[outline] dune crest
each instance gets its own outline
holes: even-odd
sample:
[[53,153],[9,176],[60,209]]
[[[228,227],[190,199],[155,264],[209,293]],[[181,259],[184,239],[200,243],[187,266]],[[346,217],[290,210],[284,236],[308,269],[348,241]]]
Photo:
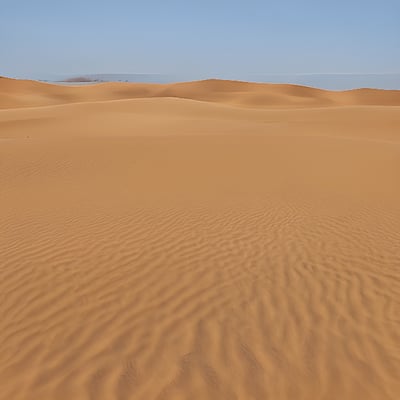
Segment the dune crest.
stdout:
[[254,83],[213,79],[201,81],[167,84],[107,83],[79,86],[69,86],[44,83],[35,81],[17,80],[6,78],[0,78],[0,108],[30,107],[71,103],[143,98],[166,97],[180,98],[210,102],[222,103],[239,106],[259,108],[288,107],[316,107],[360,105],[400,105],[400,91],[368,89],[363,89],[339,92],[335,92],[302,86],[283,84]]

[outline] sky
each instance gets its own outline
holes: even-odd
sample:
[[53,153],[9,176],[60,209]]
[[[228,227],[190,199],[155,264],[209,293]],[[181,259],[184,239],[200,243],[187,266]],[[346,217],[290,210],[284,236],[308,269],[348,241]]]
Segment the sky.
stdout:
[[278,74],[379,74],[400,73],[400,0],[280,0],[272,1],[250,0],[203,0],[199,1],[181,0],[106,1],[98,0],[0,0],[0,75],[32,78],[47,76],[72,76],[84,74],[119,73],[170,74],[199,78],[210,77],[242,77]]

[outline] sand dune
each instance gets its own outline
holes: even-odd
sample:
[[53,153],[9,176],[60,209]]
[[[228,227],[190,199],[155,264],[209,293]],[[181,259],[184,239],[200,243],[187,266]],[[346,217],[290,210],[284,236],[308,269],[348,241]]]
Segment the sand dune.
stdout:
[[334,92],[296,85],[250,83],[237,81],[209,80],[171,84],[106,83],[75,87],[41,83],[33,81],[23,81],[4,78],[0,78],[0,108],[30,107],[81,102],[161,97],[171,97],[259,108],[272,107],[311,107],[353,105],[400,105],[400,91],[396,91],[369,89],[363,89],[340,92]]
[[398,399],[400,395],[400,99],[399,92],[367,90],[332,92],[287,85],[264,85],[213,80],[169,85],[105,84],[81,87],[68,87],[1,78],[0,89],[0,400],[103,399]]

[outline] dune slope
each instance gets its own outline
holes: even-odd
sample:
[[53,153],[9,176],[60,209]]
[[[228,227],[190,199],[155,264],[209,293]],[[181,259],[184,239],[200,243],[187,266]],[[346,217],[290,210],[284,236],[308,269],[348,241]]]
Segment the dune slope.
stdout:
[[400,111],[398,92],[364,90],[336,93],[285,85],[265,85],[212,81],[165,85],[108,84],[74,88],[4,79],[0,79],[0,324],[0,399],[26,400],[75,399],[261,399],[398,399],[400,395]]
[[241,106],[261,108],[269,107],[312,107],[354,105],[400,105],[400,91],[368,89],[363,89],[340,92],[335,92],[308,87],[284,84],[268,84],[218,80],[217,79],[170,84],[106,83],[83,86],[68,86],[49,84],[33,81],[24,81],[5,78],[0,78],[0,108],[30,107],[80,102],[162,97],[170,97],[229,104]]

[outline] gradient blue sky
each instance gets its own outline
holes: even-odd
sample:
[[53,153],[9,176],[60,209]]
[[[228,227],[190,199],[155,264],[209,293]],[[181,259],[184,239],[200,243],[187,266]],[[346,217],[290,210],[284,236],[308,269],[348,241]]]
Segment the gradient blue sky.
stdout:
[[32,77],[45,74],[72,75],[90,73],[170,73],[197,76],[224,76],[279,73],[283,74],[312,73],[377,73],[400,72],[400,0],[321,0],[241,1],[209,0],[195,1],[165,0],[161,1],[41,0],[0,0],[0,76]]

